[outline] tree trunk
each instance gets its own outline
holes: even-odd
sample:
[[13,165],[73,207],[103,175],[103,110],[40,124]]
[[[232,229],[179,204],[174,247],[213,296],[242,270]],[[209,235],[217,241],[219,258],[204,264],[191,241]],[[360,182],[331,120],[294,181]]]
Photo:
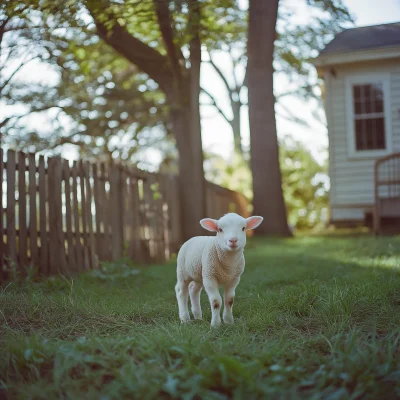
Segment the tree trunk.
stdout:
[[200,90],[201,44],[199,33],[200,21],[200,4],[198,0],[189,0],[190,19],[189,24],[191,33],[190,46],[190,69],[187,77],[180,80],[180,89],[175,102],[180,105],[172,114],[179,155],[179,168],[182,217],[183,239],[187,240],[193,236],[204,235],[205,231],[200,225],[200,220],[206,217],[205,212],[206,198],[203,165],[203,158],[199,102]]
[[182,240],[185,241],[192,237],[205,234],[199,223],[200,220],[205,217],[205,182],[203,172],[203,159],[197,142],[200,137],[195,137],[192,133],[192,125],[190,108],[186,105],[187,107],[171,110],[170,116],[175,135],[179,157],[179,188],[180,192],[181,220],[183,236]]
[[232,101],[231,106],[232,104],[233,119],[232,117],[231,124],[234,141],[234,148],[235,152],[236,152],[242,156],[243,156],[243,150],[241,142],[241,108],[242,104],[238,101]]
[[257,234],[286,236],[290,235],[287,223],[285,207],[282,190],[282,182],[279,161],[279,154],[274,107],[275,101],[273,90],[273,60],[276,19],[277,21],[278,0],[263,1],[255,0],[250,0],[249,5],[248,59],[247,74],[249,105],[250,139],[251,151],[251,168],[253,176],[254,209],[253,214],[263,216],[265,222],[254,232]]

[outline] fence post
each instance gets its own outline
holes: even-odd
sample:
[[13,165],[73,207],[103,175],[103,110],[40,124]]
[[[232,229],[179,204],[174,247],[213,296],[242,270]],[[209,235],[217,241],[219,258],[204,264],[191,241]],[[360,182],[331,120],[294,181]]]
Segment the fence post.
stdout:
[[141,224],[141,217],[140,206],[141,204],[139,194],[138,179],[136,179],[131,181],[131,197],[129,203],[132,209],[133,213],[133,225],[132,227],[133,231],[132,235],[133,245],[133,254],[135,262],[140,263],[144,260],[142,249]]
[[120,259],[122,255],[122,249],[123,245],[122,241],[121,232],[122,227],[121,224],[122,219],[121,218],[122,214],[121,211],[121,189],[120,170],[116,164],[111,164],[109,169],[110,187],[110,196],[111,200],[110,204],[111,210],[111,218],[112,240],[112,258],[114,261]]
[[73,209],[74,229],[75,247],[74,245],[75,254],[74,258],[76,262],[74,270],[78,272],[84,268],[83,255],[83,249],[81,241],[81,237],[80,226],[81,228],[79,212],[78,191],[78,164],[74,160],[72,168],[72,201]]
[[60,157],[49,159],[48,171],[49,175],[49,200],[50,222],[49,226],[50,230],[50,274],[61,273],[65,273],[65,248],[63,227],[62,220],[62,193],[61,189],[62,187],[61,183],[62,179],[62,163]]
[[171,233],[171,247],[173,252],[178,252],[179,247],[182,243],[183,236],[182,235],[182,229],[181,210],[180,203],[179,188],[178,177],[175,175],[169,175],[169,198],[168,205],[170,217]]
[[26,199],[26,181],[25,177],[26,167],[26,158],[24,152],[19,152],[18,155],[18,229],[18,242],[19,264],[20,271],[27,266],[28,262],[27,231]]
[[96,250],[95,241],[93,233],[93,225],[92,202],[92,192],[90,178],[90,174],[91,170],[89,162],[85,162],[84,166],[84,170],[86,185],[86,198],[87,214],[88,236],[89,252],[90,262],[90,266],[92,269],[98,267],[98,263]]
[[63,160],[63,172],[65,183],[65,207],[66,229],[66,233],[68,252],[67,262],[68,268],[70,272],[76,269],[76,263],[74,247],[73,243],[72,220],[71,194],[71,189],[70,180],[71,172],[69,167],[69,163],[67,160]]
[[49,270],[48,249],[48,235],[47,231],[48,219],[46,208],[48,188],[46,174],[45,164],[44,160],[44,156],[40,156],[39,161],[39,182],[40,222],[40,266],[39,270],[41,274],[47,275]]
[[3,189],[2,191],[3,183],[3,168],[4,170],[3,163],[3,151],[0,147],[0,283],[1,283],[4,277],[3,275],[4,273],[3,269],[4,263],[5,245],[4,247],[3,216]]
[[10,271],[17,263],[16,242],[15,210],[16,169],[16,153],[12,150],[8,150],[7,155],[7,235],[8,257],[8,267]]
[[29,222],[30,249],[31,259],[31,263],[34,267],[38,267],[38,246],[37,239],[38,241],[37,230],[37,215],[36,180],[36,169],[35,154],[30,153],[28,157],[29,163]]

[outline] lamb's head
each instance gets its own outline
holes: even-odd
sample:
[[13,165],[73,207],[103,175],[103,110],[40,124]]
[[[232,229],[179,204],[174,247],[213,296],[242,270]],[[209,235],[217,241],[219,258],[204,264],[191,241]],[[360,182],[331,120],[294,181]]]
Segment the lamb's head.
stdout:
[[230,213],[225,215],[218,220],[207,218],[200,221],[201,226],[206,229],[213,232],[218,232],[216,237],[220,247],[226,251],[237,251],[243,249],[246,243],[246,231],[249,230],[254,229],[260,225],[263,220],[263,217],[257,216],[253,216],[246,219],[235,213]]

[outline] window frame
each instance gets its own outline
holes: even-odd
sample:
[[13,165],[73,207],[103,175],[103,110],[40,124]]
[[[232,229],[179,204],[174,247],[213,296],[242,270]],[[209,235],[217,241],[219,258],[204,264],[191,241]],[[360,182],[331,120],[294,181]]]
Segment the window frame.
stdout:
[[[390,81],[390,73],[377,73],[375,74],[368,74],[348,76],[346,78],[345,90],[346,90],[347,143],[348,153],[349,158],[374,158],[387,155],[392,152],[392,135],[391,116]],[[353,89],[353,85],[362,85],[375,84],[377,83],[381,83],[383,87],[383,111],[385,131],[385,149],[365,150],[356,150],[356,135],[354,123],[355,119]]]

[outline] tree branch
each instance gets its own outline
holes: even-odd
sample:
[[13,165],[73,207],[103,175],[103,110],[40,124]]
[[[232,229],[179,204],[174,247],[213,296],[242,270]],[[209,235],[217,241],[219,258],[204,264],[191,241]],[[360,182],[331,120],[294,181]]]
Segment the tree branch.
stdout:
[[305,127],[310,127],[310,125],[303,119],[295,115],[294,114],[288,107],[279,103],[279,106],[288,114],[286,115],[280,114],[282,117],[289,121],[296,123]]
[[6,28],[4,32],[6,33],[14,31],[30,30],[37,29],[42,29],[43,27],[43,25],[39,25],[37,26],[18,26]]
[[117,23],[113,25],[109,30],[106,26],[107,22],[100,21],[96,14],[89,9],[96,25],[98,34],[101,38],[118,52],[157,82],[164,92],[170,92],[173,81],[173,74],[168,64],[168,59],[149,46],[133,36],[121,26]]
[[275,96],[276,100],[279,100],[283,98],[284,97],[291,96],[295,96],[299,94],[298,90],[292,90],[294,91],[289,91],[281,93]]
[[26,62],[22,62],[12,73],[9,77],[0,88],[0,95],[5,88],[10,82],[17,73],[21,68],[29,63],[34,60],[38,58],[40,58],[40,56],[37,56],[33,57]]
[[0,44],[1,44],[5,31],[7,23],[10,21],[11,17],[7,16],[4,20],[0,21]]
[[237,64],[232,53],[232,49],[231,45],[228,45],[229,49],[228,52],[231,60],[232,66],[232,75],[234,82],[234,86],[237,92],[239,93],[241,88],[239,85],[236,73],[236,68]]
[[216,65],[212,58],[211,52],[209,50],[208,53],[209,55],[209,59],[208,63],[212,66],[219,76],[223,82],[229,94],[230,99],[232,97],[232,93],[233,91],[230,86],[229,83],[219,67]]
[[154,0],[155,8],[160,29],[170,62],[172,70],[176,78],[180,79],[182,75],[180,61],[184,59],[182,52],[178,50],[174,43],[174,34],[172,26],[172,20],[170,12],[168,6],[168,0]]
[[0,128],[4,127],[9,121],[14,120],[18,120],[27,116],[33,113],[41,112],[49,110],[53,108],[58,108],[61,110],[63,110],[63,106],[51,105],[50,106],[46,106],[36,109],[32,109],[30,110],[26,113],[16,116],[11,116],[6,118],[2,121],[0,123]]
[[203,88],[201,88],[201,91],[209,97],[212,103],[207,105],[214,106],[216,109],[222,116],[231,126],[232,122],[227,116],[224,111],[220,108],[216,101],[216,100],[213,95],[211,95],[208,91]]

